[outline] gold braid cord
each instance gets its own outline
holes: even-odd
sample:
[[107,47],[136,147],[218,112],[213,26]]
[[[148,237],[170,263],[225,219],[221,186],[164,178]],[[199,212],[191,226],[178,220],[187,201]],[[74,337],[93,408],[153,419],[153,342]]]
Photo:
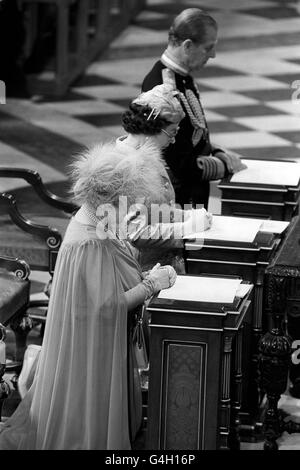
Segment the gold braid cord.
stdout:
[[[185,93],[179,92],[180,98],[194,128],[194,132],[192,138],[193,145],[196,146],[200,140],[202,136],[203,132],[207,132],[207,126],[203,110],[200,101],[193,91],[188,88]],[[170,69],[167,68],[162,71],[163,83],[169,83],[176,90],[176,85],[175,76],[174,72]],[[196,84],[195,85],[198,92]]]

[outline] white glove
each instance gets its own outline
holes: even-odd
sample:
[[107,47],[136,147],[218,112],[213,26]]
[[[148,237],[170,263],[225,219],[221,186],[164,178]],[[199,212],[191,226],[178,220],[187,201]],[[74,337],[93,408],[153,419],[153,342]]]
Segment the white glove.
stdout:
[[177,275],[173,267],[169,265],[161,267],[159,263],[149,272],[147,277],[142,281],[147,289],[147,298],[148,298],[157,293],[161,290],[166,289],[174,285]]
[[169,276],[170,286],[171,288],[175,283],[177,276],[177,274],[175,270],[172,266],[168,265],[166,265],[165,268],[167,268],[169,272]]

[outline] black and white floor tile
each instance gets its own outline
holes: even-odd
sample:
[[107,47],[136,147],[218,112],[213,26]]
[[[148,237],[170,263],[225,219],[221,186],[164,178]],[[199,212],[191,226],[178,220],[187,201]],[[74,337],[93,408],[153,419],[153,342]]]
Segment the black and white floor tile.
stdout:
[[[300,0],[148,0],[146,9],[140,13],[132,24],[115,39],[106,53],[91,64],[84,75],[73,84],[66,96],[60,99],[46,99],[32,100],[8,99],[7,104],[0,107],[0,165],[20,166],[37,169],[46,183],[56,184],[63,194],[67,183],[67,170],[72,154],[95,142],[111,140],[122,134],[121,115],[131,100],[139,93],[142,79],[165,48],[168,28],[174,16],[186,7],[200,7],[211,13],[219,23],[219,40],[216,59],[210,61],[197,78],[213,141],[217,144],[234,150],[247,157],[269,159],[300,160]],[[210,207],[216,214],[219,210],[217,184],[212,184]],[[299,415],[300,400],[292,401],[285,397],[281,405]],[[0,191],[20,188],[20,182],[0,180]],[[296,437],[283,437],[280,448],[286,448],[290,445],[300,448],[300,444],[295,444]]]

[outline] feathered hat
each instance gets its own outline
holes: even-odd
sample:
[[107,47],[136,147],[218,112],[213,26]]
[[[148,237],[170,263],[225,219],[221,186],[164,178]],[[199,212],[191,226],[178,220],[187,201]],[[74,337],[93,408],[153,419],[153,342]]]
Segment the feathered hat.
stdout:
[[94,210],[101,204],[111,204],[118,206],[120,196],[126,196],[128,201],[128,205],[135,204],[137,199],[144,199],[151,203],[157,201],[157,195],[163,194],[164,188],[164,183],[161,177],[163,165],[158,148],[147,141],[141,148],[135,149],[128,146],[117,146],[115,142],[100,144],[88,149],[78,156],[71,166],[71,176],[73,183],[71,190],[73,196],[73,200],[81,205],[87,202]]
[[181,121],[185,115],[179,100],[179,94],[177,90],[174,90],[170,84],[162,84],[156,86],[152,89],[146,92],[141,93],[137,98],[132,101],[132,103],[143,106],[148,106],[152,108],[152,112],[148,118],[153,114],[156,118],[159,114],[159,116],[167,121],[172,123],[176,123]]

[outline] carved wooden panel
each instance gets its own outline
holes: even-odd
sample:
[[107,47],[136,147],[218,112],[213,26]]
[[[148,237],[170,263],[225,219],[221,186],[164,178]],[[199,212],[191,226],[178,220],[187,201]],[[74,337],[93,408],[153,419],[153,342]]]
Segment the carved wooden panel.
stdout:
[[291,278],[289,283],[288,290],[288,296],[291,297],[295,298],[300,299],[300,277],[294,277],[296,278]]
[[189,343],[174,343],[165,341],[164,344],[164,353],[166,356],[164,363],[167,370],[165,374],[166,380],[162,411],[163,411],[162,422],[163,431],[162,436],[163,442],[162,448],[167,449],[203,449],[205,418],[205,406],[207,355],[207,345],[204,343],[197,344]]
[[300,318],[300,300],[296,300],[288,299],[287,302],[287,311],[289,316],[294,317]]

